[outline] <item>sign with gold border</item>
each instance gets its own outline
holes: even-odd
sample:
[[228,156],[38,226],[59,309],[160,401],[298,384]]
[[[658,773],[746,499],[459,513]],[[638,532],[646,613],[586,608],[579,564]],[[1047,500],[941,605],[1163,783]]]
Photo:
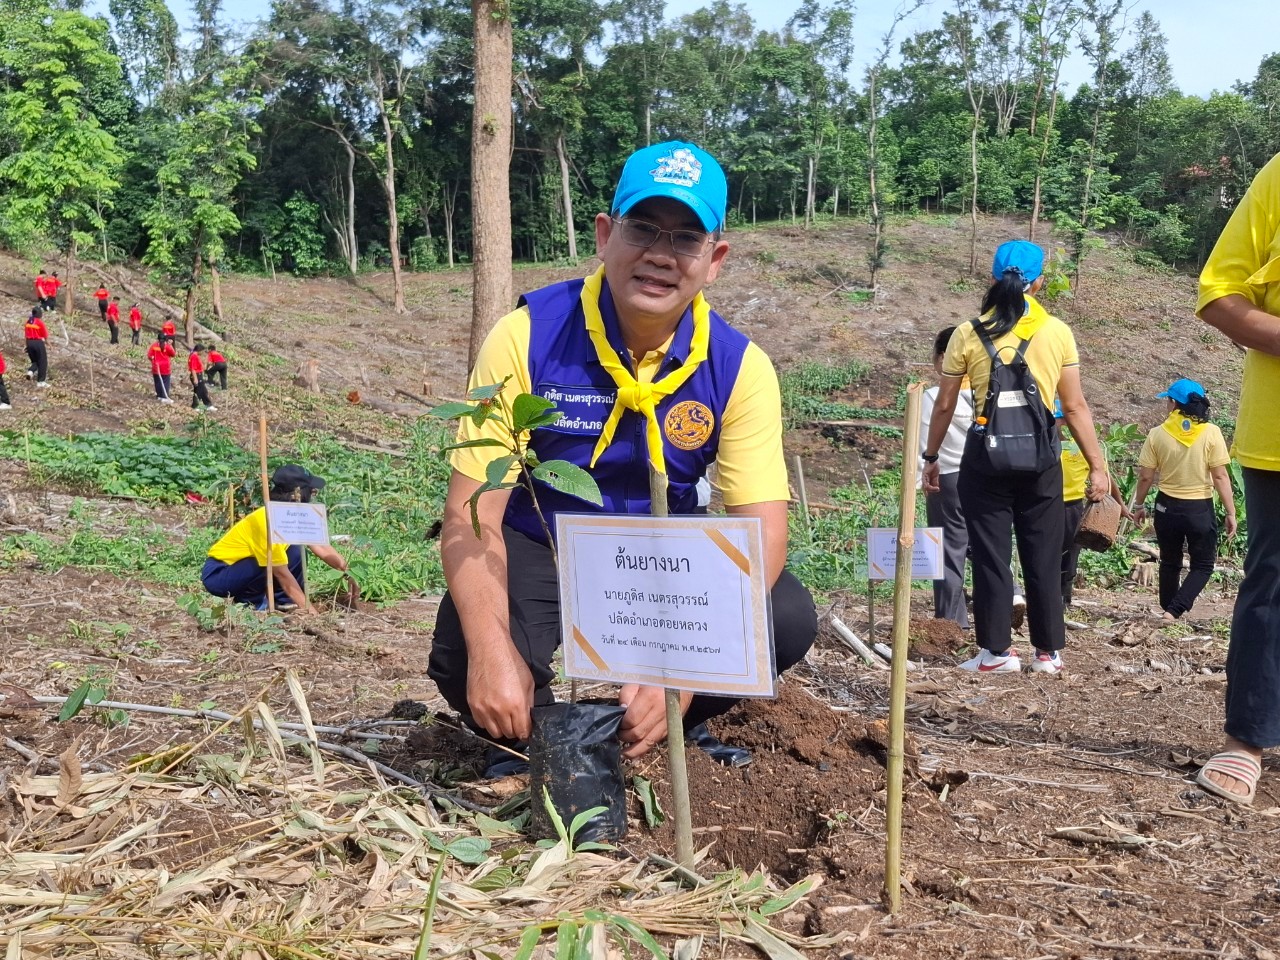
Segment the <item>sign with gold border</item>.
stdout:
[[[943,552],[944,530],[939,527],[916,527],[912,557],[912,579],[942,580],[945,576]],[[867,528],[868,580],[891,581],[895,579],[898,533],[897,528]]]
[[634,683],[733,697],[771,697],[775,695],[773,641],[761,521],[753,517],[582,515],[559,513],[556,518],[564,666],[567,677],[620,684]]

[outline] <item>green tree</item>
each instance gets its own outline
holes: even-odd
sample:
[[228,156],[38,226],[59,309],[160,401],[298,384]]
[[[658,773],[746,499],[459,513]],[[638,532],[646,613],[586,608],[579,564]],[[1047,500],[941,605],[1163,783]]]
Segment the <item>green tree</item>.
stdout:
[[79,246],[93,243],[95,231],[102,231],[124,158],[116,140],[104,128],[94,109],[93,90],[121,82],[120,60],[107,49],[107,24],[71,10],[7,5],[5,24],[0,33],[0,67],[11,80],[0,97],[0,120],[10,147],[0,162],[0,180],[7,188],[0,193],[0,233],[18,249],[33,251],[51,243],[65,247],[66,312],[74,312],[74,267]]

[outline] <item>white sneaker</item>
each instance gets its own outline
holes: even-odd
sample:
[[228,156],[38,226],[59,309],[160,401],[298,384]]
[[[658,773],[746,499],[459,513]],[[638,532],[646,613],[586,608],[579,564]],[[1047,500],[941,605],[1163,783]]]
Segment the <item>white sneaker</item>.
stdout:
[[212,412],[217,411],[218,407],[210,405],[206,408],[206,412]]
[[11,405],[7,403],[0,403],[0,410],[7,410],[11,409]]
[[40,381],[35,385],[39,388],[43,388],[46,389],[50,387],[50,384],[46,381]]
[[170,398],[161,398],[160,401],[163,404],[172,404],[175,402]]
[[984,649],[976,656],[960,664],[960,668],[969,671],[979,673],[997,673],[1020,672],[1022,667],[1021,661],[1016,651],[1011,649],[1002,654],[996,654]]
[[1031,661],[1030,668],[1032,672],[1052,674],[1061,673],[1065,668],[1064,664],[1059,652],[1055,651],[1051,653],[1039,649],[1035,658]]
[[27,379],[31,379],[35,376],[34,371],[28,369],[25,374]]
[[1015,594],[1013,598],[1011,616],[1011,628],[1015,631],[1020,631],[1025,621],[1026,613],[1026,602],[1025,597],[1021,594]]

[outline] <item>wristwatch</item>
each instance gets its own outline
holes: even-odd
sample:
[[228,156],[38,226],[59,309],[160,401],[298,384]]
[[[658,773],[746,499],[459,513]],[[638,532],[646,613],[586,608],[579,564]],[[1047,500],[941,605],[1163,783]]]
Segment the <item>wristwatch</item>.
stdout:
[[928,464],[936,463],[940,457],[936,453],[931,455],[926,453],[922,455],[922,460]]

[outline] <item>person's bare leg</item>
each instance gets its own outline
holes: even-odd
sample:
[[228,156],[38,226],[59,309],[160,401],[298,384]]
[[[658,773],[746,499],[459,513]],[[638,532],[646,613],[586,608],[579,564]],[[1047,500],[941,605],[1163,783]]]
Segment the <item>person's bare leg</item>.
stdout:
[[[1245,796],[1249,793],[1247,786],[1241,781],[1224,773],[1216,771],[1210,771],[1205,775],[1212,781],[1234,795]],[[1262,757],[1262,749],[1245,743],[1230,736],[1226,736],[1223,751],[1237,751],[1247,754],[1260,762]]]

